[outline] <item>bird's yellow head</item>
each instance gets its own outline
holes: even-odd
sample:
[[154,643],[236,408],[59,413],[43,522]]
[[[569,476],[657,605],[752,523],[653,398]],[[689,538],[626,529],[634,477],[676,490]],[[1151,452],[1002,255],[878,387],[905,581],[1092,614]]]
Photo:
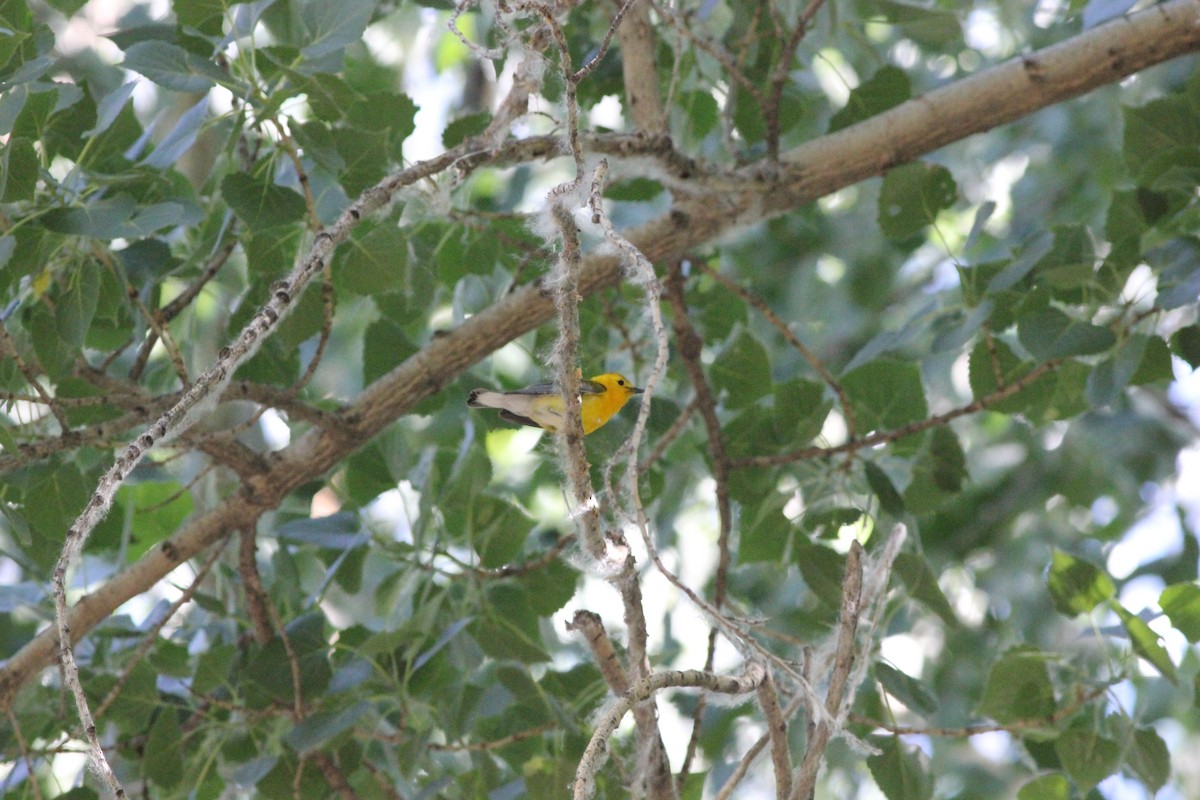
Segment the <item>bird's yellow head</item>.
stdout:
[[607,373],[590,378],[590,381],[604,387],[605,393],[612,399],[620,398],[618,409],[626,403],[633,395],[642,393],[643,389],[635,387],[631,381],[618,373]]
[[603,425],[625,405],[632,396],[643,393],[642,389],[635,387],[631,381],[619,373],[607,373],[591,377],[584,385],[581,392],[582,412],[582,420],[585,433],[590,433]]

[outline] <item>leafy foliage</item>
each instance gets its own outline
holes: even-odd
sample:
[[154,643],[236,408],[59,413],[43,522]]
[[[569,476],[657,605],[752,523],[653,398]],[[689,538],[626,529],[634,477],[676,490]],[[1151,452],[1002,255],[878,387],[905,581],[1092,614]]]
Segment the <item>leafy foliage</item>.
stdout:
[[[791,149],[823,135],[843,136],[931,90],[1124,13],[1129,3],[1024,4],[716,2],[695,13],[651,5],[649,85],[661,94],[667,137],[625,135],[638,124],[625,28],[597,62],[616,6],[567,3],[542,17],[438,2],[178,2],[158,21],[140,3],[82,52],[57,38],[85,17],[80,0],[0,0],[0,684],[0,787],[10,797],[99,797],[99,780],[68,757],[82,734],[48,656],[17,674],[54,625],[50,582],[67,533],[111,465],[223,355],[315,248],[330,243],[313,281],[183,432],[152,450],[123,481],[68,580],[73,605],[106,610],[76,631],[81,678],[107,756],[128,788],[156,797],[556,797],[573,782],[599,715],[622,690],[571,614],[594,610],[634,679],[630,588],[582,555],[551,438],[468,410],[462,400],[475,385],[512,389],[548,378],[558,326],[506,316],[514,298],[539,298],[564,246],[540,209],[565,173],[566,102],[578,102],[588,169],[609,158],[605,210],[623,233],[660,218],[686,229],[685,201],[753,222],[654,265],[682,288],[667,304],[673,352],[650,401],[636,503],[620,481],[637,404],[586,441],[605,525],[632,541],[653,669],[736,673],[740,663],[709,635],[709,615],[661,580],[628,513],[640,508],[649,540],[690,589],[746,628],[760,658],[772,657],[784,707],[802,691],[786,670],[837,638],[853,542],[862,542],[881,600],[863,611],[845,739],[825,751],[818,793],[923,800],[958,785],[980,798],[1109,797],[1119,783],[1195,797],[1194,774],[1171,770],[1171,755],[1196,747],[1200,625],[1196,497],[1176,488],[1195,474],[1200,228],[1200,84],[1190,58],[902,164],[872,152],[885,174],[795,209],[771,181]],[[685,798],[713,797],[767,723],[761,702],[700,703],[693,688],[658,695],[668,759]],[[585,375],[619,368],[645,386],[657,344],[639,280],[613,286],[581,284],[579,360]],[[596,796],[625,797],[648,745],[619,732],[596,776]],[[813,738],[802,703],[785,740],[796,763]],[[586,255],[602,252],[601,231],[578,215]],[[974,735],[1005,730],[1006,752],[973,748]],[[898,523],[909,531],[904,550],[889,561],[885,541]],[[512,117],[497,90],[535,93]]]

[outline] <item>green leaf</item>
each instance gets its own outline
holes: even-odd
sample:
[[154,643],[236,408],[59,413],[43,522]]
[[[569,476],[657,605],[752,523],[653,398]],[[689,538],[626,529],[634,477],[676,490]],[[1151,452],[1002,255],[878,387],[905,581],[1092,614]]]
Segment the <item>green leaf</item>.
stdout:
[[1110,601],[1110,605],[1117,614],[1129,636],[1134,652],[1150,663],[1165,677],[1173,683],[1179,683],[1176,668],[1165,648],[1161,643],[1161,637],[1149,627],[1147,623],[1115,601]]
[[305,717],[288,732],[284,739],[296,753],[305,754],[326,746],[339,735],[351,730],[365,718],[371,715],[372,705],[364,700],[339,711],[316,710]]
[[132,218],[137,208],[135,200],[128,195],[122,194],[114,197],[96,200],[79,207],[49,209],[42,217],[42,221],[47,229],[56,232],[109,240],[124,237],[128,232],[127,224]]
[[1130,172],[1139,185],[1152,187],[1176,164],[1191,161],[1200,143],[1200,121],[1181,97],[1168,97],[1155,100],[1140,107],[1124,109],[1124,132],[1123,155]]
[[664,191],[663,185],[657,180],[647,177],[633,177],[611,183],[605,186],[603,194],[606,198],[619,201],[640,202],[651,200]]
[[[453,474],[447,479],[446,475],[441,476],[442,495],[437,501],[443,515],[447,534],[456,542],[467,543],[466,536],[471,527],[471,503],[473,498],[483,493],[491,480],[492,474],[491,462],[483,448],[474,448],[453,463]],[[444,451],[443,458],[453,458],[453,452]]]
[[904,513],[905,507],[903,498],[897,490],[888,475],[877,465],[873,462],[867,461],[864,465],[864,473],[869,486],[874,494],[879,498],[882,509],[888,513],[894,516]]
[[333,142],[337,153],[345,165],[337,178],[348,196],[356,196],[377,182],[386,174],[389,160],[387,153],[389,137],[386,133],[348,128],[339,128],[332,132]]
[[281,525],[274,533],[280,542],[295,544],[305,544],[336,551],[342,551],[363,546],[369,541],[369,533],[364,527],[359,515],[347,512],[340,512],[326,516],[314,518],[306,517],[291,520]]
[[1086,227],[1079,225],[1055,227],[1052,247],[1047,254],[1037,262],[1035,275],[1038,285],[1048,287],[1057,298],[1066,302],[1078,303],[1084,300],[1083,287],[1094,279],[1097,257],[1091,233]]
[[1121,750],[1118,744],[1091,731],[1080,729],[1072,729],[1063,733],[1055,742],[1055,752],[1067,772],[1083,792],[1087,792],[1115,771],[1119,763]]
[[777,437],[769,411],[760,404],[754,404],[742,410],[732,419],[722,426],[723,437],[727,443],[727,453],[732,459],[763,454],[768,448],[775,449],[782,445],[801,442],[800,437],[792,438]]
[[1099,363],[1092,371],[1088,378],[1086,394],[1089,403],[1094,407],[1105,407],[1115,402],[1132,379],[1142,361],[1149,337],[1138,335],[1132,335],[1118,345],[1111,355]]
[[1200,367],[1200,326],[1192,325],[1180,329],[1172,336],[1170,342],[1171,350],[1190,365],[1194,369]]
[[1140,363],[1129,381],[1130,385],[1140,386],[1148,384],[1161,384],[1171,381],[1174,376],[1171,360],[1171,354],[1168,345],[1160,336],[1148,336],[1146,340]]
[[65,377],[71,370],[79,351],[59,336],[54,316],[45,304],[39,304],[33,309],[28,323],[34,351],[42,368],[50,379],[55,380]]
[[353,232],[349,241],[340,247],[334,257],[335,286],[340,290],[367,296],[375,295],[403,288],[407,274],[408,247],[406,234],[394,224],[389,222],[378,224],[365,220]]
[[897,736],[871,737],[870,742],[882,752],[867,759],[867,765],[876,783],[888,800],[928,800],[933,797],[934,779],[927,756],[919,747],[907,745]]
[[844,572],[845,557],[826,546],[802,543],[797,545],[793,556],[808,587],[818,598],[831,608],[837,609],[841,607],[843,590],[842,583]]
[[932,690],[918,680],[883,662],[878,662],[873,666],[874,674],[886,691],[909,708],[921,714],[928,716],[936,712],[938,707],[937,697]]
[[0,202],[9,203],[32,200],[35,193],[40,170],[40,162],[31,139],[21,137],[11,139],[0,153]]
[[1098,354],[1109,349],[1116,343],[1115,335],[1110,329],[1072,318],[1058,309],[1051,307],[1043,307],[1021,317],[1018,323],[1018,331],[1021,344],[1041,362],[1070,356]]
[[704,332],[706,341],[711,337],[724,340],[730,336],[737,323],[745,324],[748,318],[747,307],[737,296],[721,288],[710,286],[707,290],[697,291],[690,298],[693,307],[692,318],[699,323]]
[[1108,575],[1088,562],[1076,559],[1057,548],[1054,553],[1047,580],[1049,589],[1055,608],[1064,615],[1071,616],[1090,612],[1099,604],[1107,602],[1115,596],[1115,587]]
[[513,561],[520,552],[535,523],[521,509],[500,498],[481,493],[474,498],[469,517],[471,543],[485,568],[497,568]]
[[1147,727],[1137,729],[1134,734],[1132,746],[1126,753],[1126,762],[1153,794],[1166,785],[1171,776],[1171,757],[1167,746],[1155,729]]
[[772,388],[769,362],[766,351],[761,343],[747,331],[741,331],[714,361],[711,370],[714,388],[725,393],[725,402],[731,408],[742,408],[765,396]]
[[313,284],[309,285],[292,307],[294,309],[280,322],[273,343],[286,348],[296,348],[320,332],[324,323],[324,306],[321,293]]
[[221,181],[221,191],[227,203],[252,231],[264,231],[272,227],[296,222],[302,219],[306,211],[305,202],[302,196],[294,191],[246,173],[237,172],[228,175]]
[[[287,624],[286,629],[293,650],[299,663],[302,695],[307,699],[318,697],[326,690],[332,673],[329,663],[329,643],[325,635],[324,618],[320,613],[308,613],[293,619]],[[290,658],[281,638],[276,636],[265,646],[251,653],[241,674],[243,686],[252,687],[275,701],[288,703],[292,701],[294,690]]]
[[1038,263],[1050,253],[1056,239],[1050,231],[1041,231],[1023,245],[1021,253],[990,279],[987,285],[987,292],[992,294],[1008,290],[1016,285],[1030,273]]
[[949,171],[945,167],[917,162],[903,165],[891,170],[885,175],[878,202],[878,222],[885,236],[898,240],[906,239],[920,232],[928,225],[933,223],[941,211],[951,207],[957,199],[957,186]]
[[147,737],[143,759],[143,767],[146,777],[154,783],[164,789],[172,789],[181,782],[185,774],[183,754],[183,736],[175,706],[169,705],[161,709]]
[[938,331],[930,348],[935,353],[957,351],[982,329],[992,315],[995,305],[991,298],[986,298],[967,313],[957,309],[940,317],[935,324]]
[[864,512],[856,507],[836,507],[827,509],[807,511],[801,518],[801,527],[807,532],[828,539],[834,538],[842,527],[853,525],[863,518]]
[[207,36],[219,37],[222,33],[222,24],[226,10],[227,0],[190,0],[174,10],[180,24]]
[[236,646],[232,644],[212,645],[199,655],[191,686],[194,691],[201,695],[205,695],[229,684],[231,670],[239,655]]
[[1070,783],[1066,776],[1060,773],[1050,773],[1025,783],[1017,793],[1017,800],[1071,800]]
[[962,35],[961,27],[954,12],[948,10],[889,0],[885,0],[876,4],[887,21],[895,25],[907,36],[917,43],[935,47],[953,47],[961,41]]
[[946,492],[958,492],[967,475],[965,454],[956,434],[947,426],[933,428],[930,435],[929,450],[932,461],[932,478],[936,486]]
[[406,359],[418,351],[418,347],[412,342],[402,328],[393,320],[385,318],[369,325],[363,339],[363,383],[371,383],[396,367]]
[[1178,238],[1146,255],[1146,260],[1158,274],[1158,292],[1153,303],[1156,309],[1169,310],[1195,305],[1200,293],[1200,268],[1196,267],[1200,255],[1200,241],[1192,238]]
[[95,262],[87,261],[81,264],[78,269],[69,279],[67,289],[59,296],[55,311],[55,324],[59,335],[70,348],[78,348],[82,346],[95,313],[99,296],[100,268]]
[[958,622],[953,610],[937,582],[936,576],[926,558],[916,553],[902,552],[896,557],[895,570],[902,580],[908,590],[909,596],[925,605],[937,614],[947,626],[956,626]]
[[866,119],[898,105],[911,98],[911,84],[906,72],[894,66],[887,65],[877,70],[871,77],[852,90],[845,106],[833,115],[828,126],[831,133]]
[[121,66],[125,69],[136,72],[165,88],[187,93],[205,92],[217,85],[226,81],[226,76],[216,64],[200,57],[174,44],[162,40],[153,39],[133,44],[125,50],[125,59]]
[[1200,642],[1200,586],[1190,582],[1173,584],[1163,590],[1159,599],[1159,605],[1174,627],[1178,630],[1193,644]]
[[678,103],[678,107],[683,110],[690,125],[690,132],[697,139],[702,139],[715,129],[719,118],[719,108],[716,101],[711,92],[705,91],[692,91],[681,93]]
[[926,445],[912,466],[912,479],[905,490],[904,496],[905,506],[915,513],[925,513],[934,510],[960,490],[967,475],[966,458],[958,437],[948,426],[933,428],[926,438]]
[[118,490],[117,501],[134,522],[134,530],[128,541],[127,557],[133,561],[177,531],[182,523],[193,512],[193,497],[183,486],[173,481],[148,481],[139,483],[127,483]]
[[988,676],[983,695],[977,711],[1003,725],[1019,721],[1035,721],[1048,719],[1055,712],[1055,699],[1044,655],[1028,650],[1019,649],[1010,651],[994,662]]
[[749,508],[743,509],[741,536],[737,553],[739,563],[776,562],[783,557],[788,543],[795,534],[795,527],[782,511],[789,499],[778,492],[772,492]]
[[794,446],[801,446],[820,434],[833,404],[825,399],[824,385],[803,379],[795,379],[782,383],[776,384],[774,388],[774,432],[779,442]]
[[483,133],[492,120],[492,116],[488,111],[462,116],[448,123],[442,133],[442,143],[445,148],[450,149],[456,146],[465,140]]
[[333,55],[339,55],[344,48],[361,40],[375,6],[374,0],[344,0],[334,4],[318,2],[303,3],[299,7],[299,16],[307,35],[303,45],[302,54],[305,60],[314,60]]
[[360,507],[365,505],[383,493],[396,488],[397,480],[391,473],[387,458],[379,444],[374,443],[355,452],[345,463],[346,492],[352,501]]
[[147,166],[159,169],[169,169],[192,148],[209,118],[209,98],[206,94],[189,109],[180,116],[173,127],[142,162]]
[[525,663],[536,663],[550,660],[550,656],[545,647],[540,630],[539,618],[532,608],[526,593],[517,586],[505,584],[495,584],[487,588],[484,609],[487,613],[472,625],[472,635],[484,652],[496,659],[512,659]]
[[349,106],[347,119],[352,125],[365,131],[385,133],[393,144],[398,145],[412,133],[415,128],[415,116],[418,109],[412,99],[405,94],[397,92],[370,92]]
[[575,594],[575,588],[580,576],[579,572],[561,560],[555,560],[543,568],[527,571],[518,577],[517,581],[525,591],[534,612],[543,617],[549,617],[565,606]]
[[878,359],[855,369],[842,377],[841,384],[849,398],[860,434],[873,430],[889,431],[924,418],[928,411],[919,369],[916,364],[888,359]]

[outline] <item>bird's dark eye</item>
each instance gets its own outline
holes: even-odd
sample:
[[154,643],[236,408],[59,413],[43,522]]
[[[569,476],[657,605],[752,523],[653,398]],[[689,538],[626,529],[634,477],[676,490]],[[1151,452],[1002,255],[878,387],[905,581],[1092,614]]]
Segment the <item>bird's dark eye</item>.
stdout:
[[618,380],[617,383],[619,386],[623,386],[625,385],[625,381],[621,380]]

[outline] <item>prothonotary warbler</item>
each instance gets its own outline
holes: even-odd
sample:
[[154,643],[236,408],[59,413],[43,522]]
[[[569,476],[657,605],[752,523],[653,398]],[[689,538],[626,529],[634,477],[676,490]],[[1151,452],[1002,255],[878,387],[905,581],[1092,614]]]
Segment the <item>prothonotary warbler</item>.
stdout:
[[[499,392],[480,388],[469,392],[466,405],[473,408],[499,408],[501,419],[533,427],[540,427],[552,433],[556,432],[563,421],[563,401],[559,389],[552,383],[539,383],[515,391]],[[633,395],[644,392],[621,374],[607,373],[581,381],[581,418],[585,434],[589,434],[601,427],[621,409]]]

